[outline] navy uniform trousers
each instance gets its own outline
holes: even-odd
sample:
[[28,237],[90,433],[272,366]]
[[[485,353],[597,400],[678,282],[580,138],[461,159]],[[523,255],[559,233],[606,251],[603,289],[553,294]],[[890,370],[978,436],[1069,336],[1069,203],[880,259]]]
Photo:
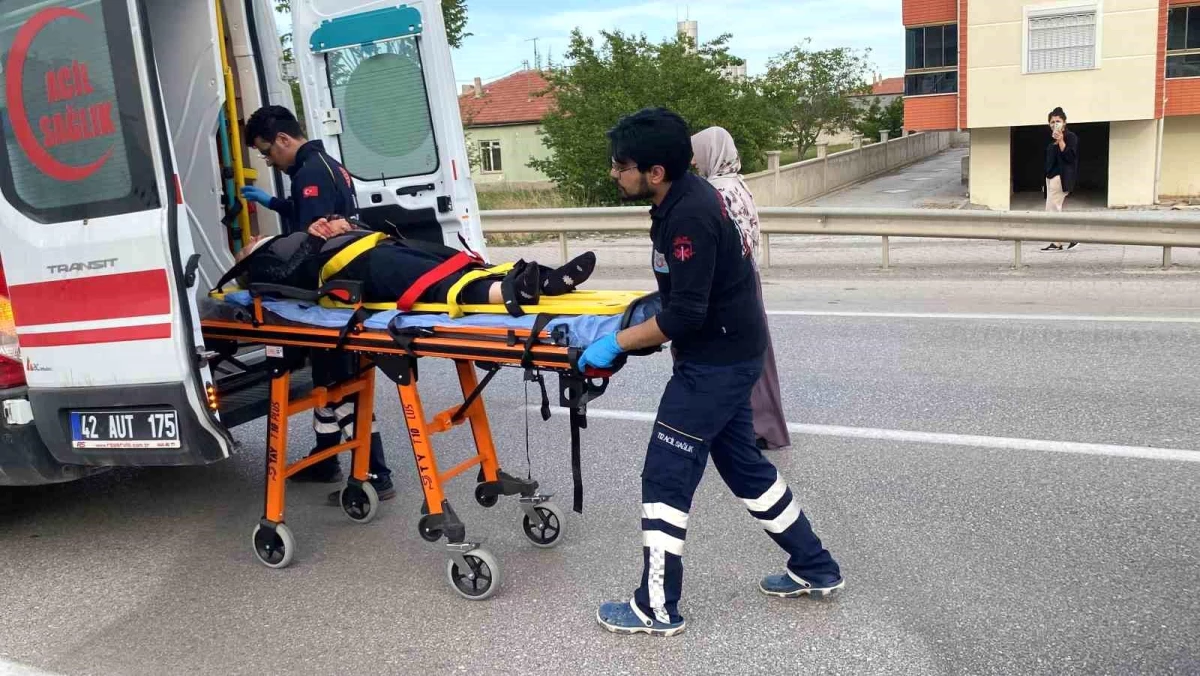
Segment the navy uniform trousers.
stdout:
[[677,361],[659,407],[642,474],[642,517],[644,572],[634,599],[644,613],[664,623],[682,620],[677,608],[682,586],[682,557],[693,496],[703,476],[709,456],[727,486],[744,504],[765,531],[789,556],[787,567],[792,574],[808,579],[830,580],[841,576],[838,565],[816,536],[783,477],[756,446],[750,395],[763,369],[762,359],[722,366]]
[[[330,402],[330,406],[313,408],[313,425],[316,438],[316,446],[313,453],[336,446],[353,438],[356,412],[357,395],[351,395],[338,402]],[[333,387],[356,376],[358,368],[358,357],[353,353],[314,349],[311,360],[314,385],[320,387]],[[381,435],[376,428],[373,415],[369,473],[375,476],[380,483],[386,484],[390,478],[391,472],[386,463]],[[331,474],[337,470],[340,462],[336,456],[314,466],[315,471]]]

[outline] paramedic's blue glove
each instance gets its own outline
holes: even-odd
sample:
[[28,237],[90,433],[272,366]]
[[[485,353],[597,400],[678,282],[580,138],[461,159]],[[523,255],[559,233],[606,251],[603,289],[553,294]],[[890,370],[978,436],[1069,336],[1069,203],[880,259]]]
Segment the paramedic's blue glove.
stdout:
[[273,196],[261,189],[255,186],[244,186],[242,189],[242,195],[246,200],[255,202],[265,207],[269,207]]
[[581,372],[590,367],[600,369],[610,367],[619,356],[624,352],[618,344],[615,331],[602,337],[587,348],[578,360],[578,367]]

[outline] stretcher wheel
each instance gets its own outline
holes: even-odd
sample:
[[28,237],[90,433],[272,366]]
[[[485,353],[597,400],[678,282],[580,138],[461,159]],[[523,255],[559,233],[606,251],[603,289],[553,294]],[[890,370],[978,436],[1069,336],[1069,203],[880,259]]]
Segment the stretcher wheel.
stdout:
[[368,481],[361,484],[347,484],[340,492],[340,504],[345,514],[353,521],[360,524],[365,524],[370,522],[378,512],[379,504],[378,492]]
[[286,567],[292,562],[296,549],[296,541],[290,529],[284,524],[280,523],[273,528],[265,528],[260,524],[255,527],[252,537],[253,549],[257,559],[263,564],[270,568],[279,569]]
[[490,508],[494,506],[498,503],[499,496],[495,494],[488,494],[484,491],[486,485],[481,483],[476,486],[475,493],[475,498],[478,504],[486,508]]
[[565,531],[565,516],[559,507],[553,503],[545,502],[533,508],[546,522],[532,520],[528,514],[524,514],[522,518],[522,530],[534,546],[541,548],[552,548],[559,544]]
[[420,535],[425,541],[433,543],[438,541],[443,536],[443,532],[441,528],[431,525],[432,515],[427,514],[420,519],[418,525],[418,530]]
[[457,562],[452,557],[447,564],[447,578],[452,588],[465,599],[480,601],[491,597],[500,586],[501,576],[500,568],[493,555],[480,547],[462,555],[470,569],[465,571],[461,570]]

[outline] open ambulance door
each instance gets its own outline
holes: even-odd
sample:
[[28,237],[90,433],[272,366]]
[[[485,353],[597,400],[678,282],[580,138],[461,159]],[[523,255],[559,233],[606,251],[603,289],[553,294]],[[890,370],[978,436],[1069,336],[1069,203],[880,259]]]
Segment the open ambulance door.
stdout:
[[211,377],[200,348],[203,343],[193,295],[197,257],[184,211],[144,7],[138,0],[8,0],[0,4],[0,62],[4,86],[0,90],[0,132],[4,147],[0,160],[0,251],[28,385],[29,412],[46,446],[60,463],[82,465],[195,465],[227,458],[233,443],[207,399]]
[[459,234],[477,251],[486,255],[474,186],[471,179],[449,45],[438,0],[413,0],[407,4],[384,0],[292,0],[295,53],[310,138],[324,140],[328,152],[340,160],[353,176],[361,217],[374,229],[460,248]]

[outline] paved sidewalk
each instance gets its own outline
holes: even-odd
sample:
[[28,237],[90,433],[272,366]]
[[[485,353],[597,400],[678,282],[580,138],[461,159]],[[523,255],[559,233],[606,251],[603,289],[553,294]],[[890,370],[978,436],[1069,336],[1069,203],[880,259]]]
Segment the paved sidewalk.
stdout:
[[969,148],[952,148],[915,163],[804,203],[799,206],[895,208],[958,208],[966,204],[967,186],[961,182],[961,161],[969,152]]

